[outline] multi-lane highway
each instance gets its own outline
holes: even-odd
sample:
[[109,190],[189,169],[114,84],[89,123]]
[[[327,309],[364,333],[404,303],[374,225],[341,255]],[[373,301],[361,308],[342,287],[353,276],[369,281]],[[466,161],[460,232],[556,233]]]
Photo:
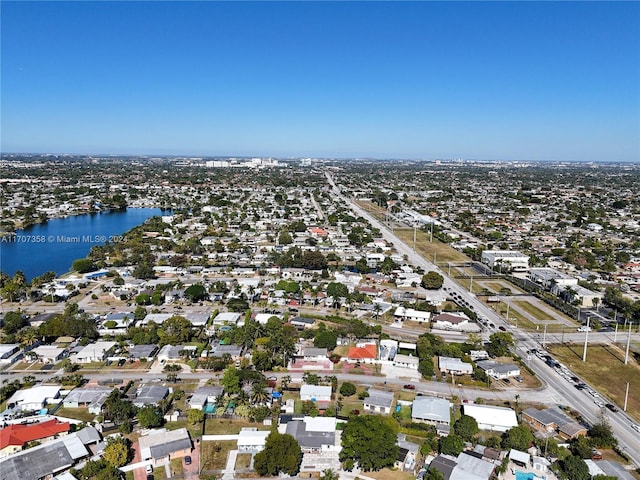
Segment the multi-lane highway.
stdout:
[[[427,271],[435,270],[444,277],[443,288],[471,307],[478,315],[483,317],[497,329],[501,327],[512,332],[517,343],[516,353],[528,362],[530,367],[544,384],[543,395],[544,403],[566,405],[580,412],[585,420],[593,424],[599,421],[602,414],[606,415],[623,451],[629,455],[636,465],[640,465],[640,441],[638,433],[632,429],[633,420],[624,412],[611,412],[596,405],[595,400],[601,401],[603,396],[594,397],[586,390],[579,390],[574,387],[574,383],[568,381],[558,373],[558,369],[550,367],[534,355],[529,356],[527,352],[531,350],[541,348],[541,336],[521,330],[516,331],[502,317],[453,280],[436,265],[425,259],[397,237],[384,225],[354,202],[343,195],[328,173],[327,178],[333,189],[335,195],[341,197],[352,209],[356,214],[365,218],[375,227],[380,230],[385,240],[392,244],[401,255],[406,255],[410,263]],[[590,338],[594,341],[601,337],[608,339],[614,333],[590,333]],[[521,398],[533,400],[533,396],[517,391]],[[573,339],[574,334],[567,334],[567,340]],[[583,334],[574,340],[579,341],[584,338]]]

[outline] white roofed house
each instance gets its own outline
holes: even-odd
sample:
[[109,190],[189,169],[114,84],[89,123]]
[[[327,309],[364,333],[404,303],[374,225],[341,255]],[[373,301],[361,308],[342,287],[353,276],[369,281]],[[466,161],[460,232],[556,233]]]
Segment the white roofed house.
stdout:
[[456,312],[454,313],[442,313],[433,317],[432,322],[432,326],[434,329],[449,330],[472,331],[480,331],[480,327],[475,324],[476,323],[471,322],[468,316],[461,312]]
[[364,410],[370,412],[375,413],[390,414],[394,398],[394,393],[375,389],[369,389],[368,392],[369,396],[364,399]]
[[7,407],[19,411],[25,412],[36,411],[41,409],[48,404],[59,402],[60,394],[60,386],[46,386],[42,385],[16,391],[7,401]]
[[417,310],[410,308],[402,307],[398,307],[394,313],[394,321],[398,323],[405,321],[414,321],[420,323],[428,323],[431,317],[431,312]]
[[303,384],[300,391],[300,399],[303,401],[326,402],[331,401],[332,390],[332,386],[319,386],[315,385]]
[[440,356],[438,359],[438,367],[441,372],[451,373],[456,375],[471,374],[473,373],[473,367],[471,364],[464,362],[458,358],[447,357]]
[[440,398],[428,396],[419,396],[414,399],[412,406],[412,421],[421,422],[437,425],[441,424],[450,425],[451,419],[451,409],[452,405],[448,400]]
[[520,367],[514,364],[508,363],[501,363],[490,360],[483,360],[475,362],[477,366],[486,372],[486,374],[496,379],[504,379],[521,375]]
[[401,354],[397,354],[395,357],[393,362],[396,367],[406,368],[414,370],[418,369],[419,362],[419,358],[417,356],[413,356]]
[[107,357],[110,351],[118,343],[107,341],[99,341],[85,346],[84,348],[75,355],[70,356],[70,361],[77,363],[87,363],[104,361]]
[[518,425],[516,414],[514,410],[504,407],[497,407],[488,405],[468,404],[463,404],[462,408],[464,414],[473,417],[481,430],[486,430],[504,432]]

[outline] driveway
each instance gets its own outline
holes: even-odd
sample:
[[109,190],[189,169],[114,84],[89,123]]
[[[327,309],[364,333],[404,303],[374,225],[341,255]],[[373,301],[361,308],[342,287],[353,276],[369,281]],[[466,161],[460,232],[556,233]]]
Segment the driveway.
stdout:
[[191,465],[186,465],[184,458],[182,459],[183,465],[183,474],[185,480],[199,480],[200,451],[200,442],[196,442],[194,445],[194,449],[190,455],[191,459]]

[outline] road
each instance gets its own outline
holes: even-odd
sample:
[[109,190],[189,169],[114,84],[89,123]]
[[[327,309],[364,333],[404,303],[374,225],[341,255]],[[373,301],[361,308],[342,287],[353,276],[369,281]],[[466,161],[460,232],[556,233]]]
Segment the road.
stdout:
[[[594,399],[584,390],[577,390],[553,369],[534,356],[527,362],[546,387],[541,391],[544,404],[559,404],[568,406],[580,412],[585,420],[592,424],[597,423],[603,413],[607,416],[614,433],[618,439],[622,450],[626,452],[636,465],[640,465],[640,440],[638,434],[630,426],[633,421],[627,414],[621,411],[616,413],[609,412],[605,413],[594,403]],[[410,263],[427,271],[436,271],[444,277],[443,287],[452,295],[455,293],[472,307],[474,311],[495,325],[495,330],[501,327],[513,333],[517,343],[516,352],[523,359],[527,359],[526,351],[540,347],[543,340],[542,335],[534,334],[521,330],[516,331],[498,314],[453,280],[436,265],[424,258],[397,237],[384,225],[354,202],[343,195],[333,180],[330,173],[326,175],[336,197],[341,198],[356,214],[365,218],[375,227],[379,229],[384,239],[393,245],[401,255],[406,255]],[[613,341],[614,333],[591,332],[588,337],[593,340]],[[521,394],[522,399],[534,399],[538,394]],[[573,340],[575,333],[565,333],[566,341]],[[579,334],[575,341],[584,341],[584,334]],[[618,341],[622,340],[618,332]]]

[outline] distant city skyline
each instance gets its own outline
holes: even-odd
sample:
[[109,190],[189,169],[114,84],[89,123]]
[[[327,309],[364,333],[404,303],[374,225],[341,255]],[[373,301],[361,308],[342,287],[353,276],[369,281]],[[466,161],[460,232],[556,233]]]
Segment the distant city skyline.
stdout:
[[640,2],[26,2],[2,1],[1,25],[1,151],[41,153],[410,159],[473,159],[482,160],[640,162]]

